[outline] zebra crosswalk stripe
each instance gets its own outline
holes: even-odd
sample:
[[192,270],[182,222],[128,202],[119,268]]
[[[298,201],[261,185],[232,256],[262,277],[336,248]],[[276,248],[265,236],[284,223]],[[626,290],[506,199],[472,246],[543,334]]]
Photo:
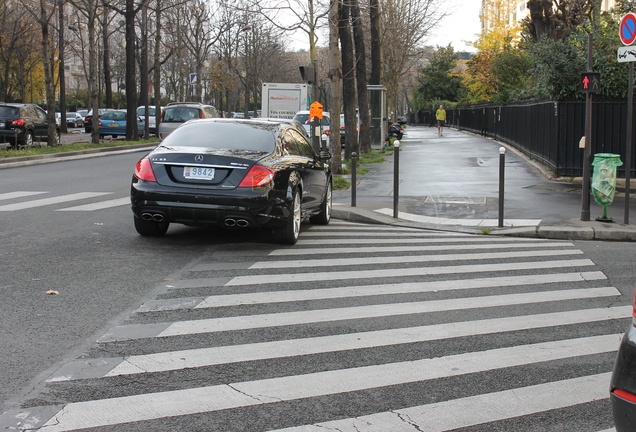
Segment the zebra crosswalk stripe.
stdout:
[[11,211],[29,209],[43,206],[52,205],[78,200],[97,197],[111,194],[111,192],[81,192],[72,194],[29,201],[21,203],[8,204],[0,206],[0,211]]
[[435,358],[313,373],[304,375],[288,376],[198,388],[155,393],[73,403],[68,404],[46,424],[44,430],[48,432],[57,432],[122,423],[199,413],[307,398],[442,378],[554,360],[614,351],[622,335],[605,335],[590,337],[555,341],[446,356]]
[[611,373],[599,374],[479,395],[415,407],[345,419],[330,421],[309,425],[273,430],[268,432],[322,432],[326,431],[353,432],[411,432],[415,431],[440,432],[487,423],[549,410],[562,408],[608,398],[607,390]]

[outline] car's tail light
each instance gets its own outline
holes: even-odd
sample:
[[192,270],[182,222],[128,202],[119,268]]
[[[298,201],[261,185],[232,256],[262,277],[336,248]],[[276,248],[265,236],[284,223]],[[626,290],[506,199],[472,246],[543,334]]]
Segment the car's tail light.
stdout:
[[155,182],[157,181],[150,161],[148,158],[143,158],[136,163],[135,169],[134,176],[142,180]]
[[23,119],[19,119],[12,121],[12,125],[17,126],[24,126],[25,124],[25,120]]
[[617,389],[612,390],[612,392],[617,396],[625,400],[629,401],[633,403],[636,403],[636,395],[634,395],[623,390]]
[[98,122],[98,126],[100,126],[101,128],[102,124],[101,118]]
[[275,171],[263,166],[258,165],[254,165],[248,172],[239,185],[239,187],[255,187],[264,186],[272,182],[275,176]]

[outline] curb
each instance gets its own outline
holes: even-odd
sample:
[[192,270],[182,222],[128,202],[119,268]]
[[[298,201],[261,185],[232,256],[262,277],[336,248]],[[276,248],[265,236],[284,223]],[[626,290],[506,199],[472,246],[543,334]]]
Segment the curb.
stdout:
[[157,146],[150,143],[137,144],[79,150],[73,151],[27,156],[13,157],[0,159],[0,169],[2,169],[41,164],[80,159],[105,156],[115,154],[122,154],[148,150],[148,151]]
[[632,229],[619,225],[615,229],[603,227],[544,226],[511,228],[494,228],[487,234],[479,230],[461,226],[434,225],[397,219],[368,210],[355,208],[339,209],[333,207],[332,212],[332,218],[352,222],[371,223],[413,228],[427,230],[443,231],[477,235],[487,235],[517,237],[550,239],[571,240],[606,241],[621,241],[636,242],[636,228]]

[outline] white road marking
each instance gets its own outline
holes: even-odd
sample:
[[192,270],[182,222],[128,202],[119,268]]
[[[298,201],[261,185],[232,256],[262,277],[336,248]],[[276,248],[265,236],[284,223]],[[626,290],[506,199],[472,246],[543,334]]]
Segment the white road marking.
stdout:
[[317,310],[287,312],[266,314],[173,322],[157,336],[161,337],[250,329],[325,322],[417,314],[456,310],[482,308],[534,303],[561,301],[569,301],[576,299],[593,298],[611,296],[621,296],[620,292],[613,287],[578,289],[512,294],[479,297],[459,298],[402,303],[385,304]]
[[58,211],[92,211],[121,206],[126,205],[131,205],[130,197],[125,197],[127,198],[122,198],[104,201],[72,207],[61,209],[56,210]]
[[18,198],[30,196],[47,193],[48,192],[34,192],[36,191],[31,192],[27,191],[14,191],[16,192],[12,192],[4,193],[0,194],[0,200],[5,200]]
[[[129,356],[104,376],[111,376],[168,371],[231,363],[268,359],[378,347],[488,334],[594,322],[624,318],[630,315],[631,306],[591,309],[461,322],[456,322],[433,325],[308,338],[248,344],[165,352],[153,354]],[[64,375],[49,379],[49,381],[64,381],[72,378]]]
[[111,194],[111,192],[81,192],[72,194],[36,200],[29,201],[22,203],[9,204],[0,206],[0,211],[12,211],[21,210],[44,206],[58,204],[66,202],[102,196]]
[[[413,263],[471,260],[480,260],[514,258],[542,257],[551,256],[582,255],[584,253],[580,250],[571,249],[565,250],[561,249],[559,250],[532,250],[480,253],[446,254],[422,255],[391,256],[373,257],[296,260],[282,261],[284,260],[271,261],[264,261],[258,262],[249,267],[250,269],[301,268],[348,266],[388,264]],[[194,271],[206,270],[205,265],[200,265],[195,267]],[[215,266],[212,263],[210,267]]]
[[[608,398],[608,387],[611,374],[605,373],[596,375],[587,376],[474,396],[357,417],[268,431],[272,432],[323,432],[328,431],[351,432],[412,432],[416,430],[424,432],[440,432],[478,425],[591,402]],[[614,428],[600,432],[615,432]]]
[[577,260],[567,260],[513,263],[495,264],[486,264],[428,267],[384,269],[351,271],[343,271],[285,274],[260,275],[238,276],[231,279],[225,286],[247,285],[256,284],[295,283],[311,281],[327,281],[372,278],[384,278],[451,274],[521,270],[576,267],[583,266],[594,266],[593,262],[587,258]]
[[[598,336],[525,345],[411,361],[329,371],[190,389],[145,394],[73,403],[68,404],[43,426],[40,431],[58,432],[207,412],[349,392],[468,374],[535,363],[616,351],[621,335]],[[602,374],[603,385],[593,386],[587,381],[580,392],[598,387],[606,394],[610,374]],[[551,405],[546,402],[538,402],[540,411],[550,409]],[[557,392],[559,399],[563,399],[563,392]]]
[[575,272],[538,275],[507,276],[501,277],[433,281],[412,283],[384,284],[332,288],[279,291],[271,291],[209,296],[196,306],[196,308],[207,308],[257,304],[290,302],[339,298],[431,292],[496,287],[545,284],[552,283],[579,282],[597,280],[604,280],[608,278],[601,272]]
[[277,249],[271,252],[268,256],[288,256],[320,255],[355,254],[414,252],[437,251],[457,251],[463,249],[479,250],[490,249],[507,249],[537,247],[573,247],[573,243],[561,242],[548,242],[542,240],[531,243],[517,242],[516,240],[506,239],[515,243],[476,244],[456,245],[458,244],[418,246],[417,245],[399,246],[381,246],[359,247],[317,248],[301,248]]

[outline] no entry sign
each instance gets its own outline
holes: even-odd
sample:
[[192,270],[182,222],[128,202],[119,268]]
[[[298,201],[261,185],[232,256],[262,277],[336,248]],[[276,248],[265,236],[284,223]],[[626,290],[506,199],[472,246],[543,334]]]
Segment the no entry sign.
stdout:
[[626,45],[632,45],[636,39],[636,15],[630,12],[624,16],[621,20],[619,28],[619,35],[623,44]]

